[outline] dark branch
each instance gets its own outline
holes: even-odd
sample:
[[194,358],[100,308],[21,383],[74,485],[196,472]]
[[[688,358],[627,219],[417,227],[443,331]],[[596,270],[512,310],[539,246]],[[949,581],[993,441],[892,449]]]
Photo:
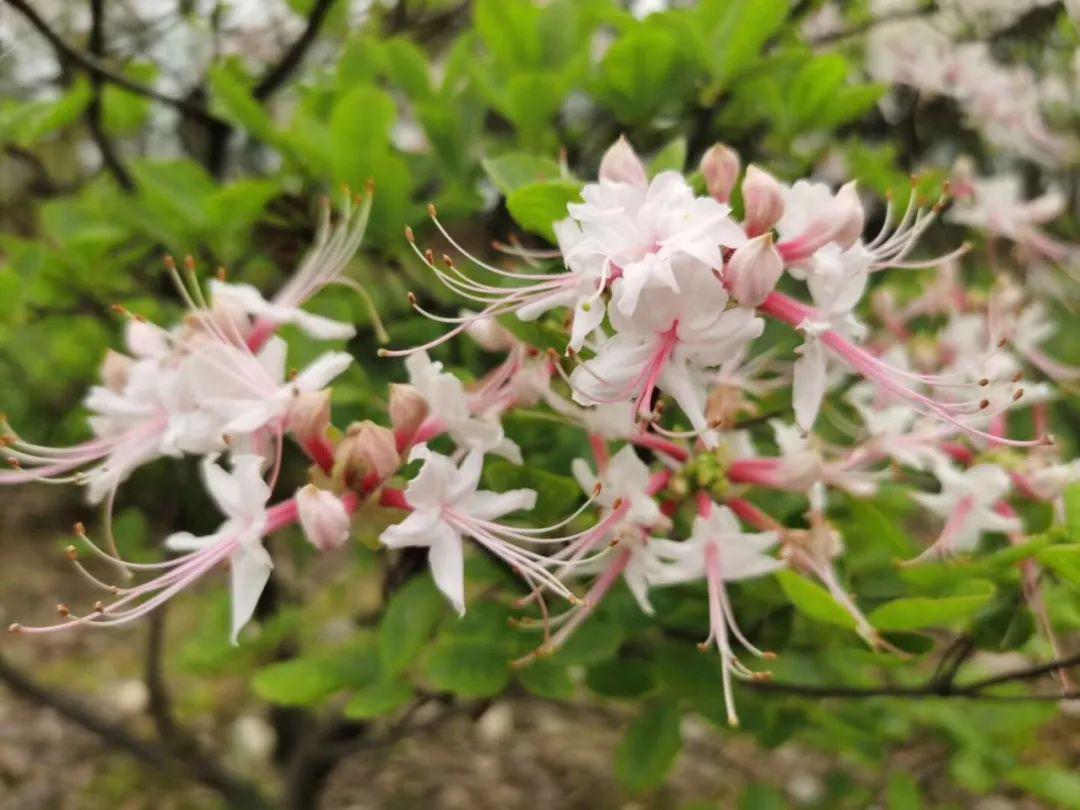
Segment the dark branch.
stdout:
[[[117,182],[121,189],[127,192],[133,191],[135,187],[133,179],[121,160],[104,126],[102,118],[103,108],[102,96],[105,80],[100,74],[91,73],[93,95],[86,111],[86,119],[91,135],[101,154],[104,165]],[[91,22],[88,43],[90,54],[95,60],[99,60],[105,55],[105,36],[104,0],[90,0]]]
[[69,721],[94,734],[109,746],[124,752],[149,765],[167,772],[193,778],[221,794],[231,807],[256,809],[269,808],[269,803],[254,787],[221,770],[214,762],[196,762],[181,758],[167,746],[136,735],[124,726],[101,715],[80,700],[59,690],[39,683],[0,656],[0,680],[16,696],[51,709]]
[[278,63],[270,68],[255,86],[252,92],[253,98],[263,102],[285,83],[294,70],[300,65],[307,50],[316,39],[327,16],[336,0],[317,0],[311,12],[304,30],[298,38],[286,51]]
[[172,107],[187,117],[207,125],[216,126],[228,126],[226,122],[218,118],[199,105],[160,92],[111,70],[93,57],[80,52],[64,41],[32,7],[24,0],[2,0],[22,15],[50,44],[62,62],[75,66],[100,79],[137,95],[154,100]]

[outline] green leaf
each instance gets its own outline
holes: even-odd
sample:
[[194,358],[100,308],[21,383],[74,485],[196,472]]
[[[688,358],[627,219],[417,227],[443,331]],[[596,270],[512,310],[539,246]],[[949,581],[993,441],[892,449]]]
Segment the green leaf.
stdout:
[[682,172],[685,166],[687,155],[687,139],[683,136],[679,136],[671,141],[655,154],[649,163],[648,169],[651,177],[664,171],[673,171]]
[[574,685],[569,673],[567,667],[549,659],[541,658],[518,670],[517,675],[518,679],[527,690],[541,697],[554,700],[566,700],[573,696]]
[[580,199],[581,183],[565,180],[558,180],[523,186],[510,193],[507,198],[507,207],[514,220],[524,229],[543,236],[554,244],[555,240],[553,224],[567,217],[567,205]]
[[51,134],[73,123],[84,113],[92,98],[93,94],[88,80],[80,76],[69,90],[55,100],[45,101],[10,101],[0,104],[0,139],[25,147],[31,146]]
[[320,660],[303,658],[272,664],[257,671],[253,678],[252,684],[255,691],[260,697],[275,704],[291,706],[305,706],[314,704],[342,687],[340,675]]
[[560,168],[556,161],[548,157],[519,152],[511,152],[492,158],[485,158],[480,162],[489,179],[504,196],[508,196],[521,187],[557,180],[560,176]]
[[620,121],[642,122],[658,114],[661,108],[679,100],[681,88],[685,85],[687,77],[678,39],[671,32],[655,28],[638,27],[621,37],[609,48],[600,66],[597,92],[609,105]]
[[402,671],[415,660],[429,640],[436,625],[445,612],[445,603],[429,576],[425,574],[411,579],[390,598],[378,630],[378,647],[380,664],[385,675],[393,675]]
[[629,791],[637,793],[654,788],[662,784],[674,763],[682,744],[680,729],[680,713],[677,703],[662,703],[649,708],[634,721],[618,748],[616,755],[615,772],[618,779]]
[[1062,579],[1075,586],[1080,587],[1080,546],[1074,545],[1058,545],[1042,549],[1037,555],[1037,559],[1041,564],[1050,569]]
[[789,0],[707,0],[702,4],[700,13],[704,16],[709,33],[706,51],[710,56],[710,71],[719,86],[726,86],[732,78],[755,62],[766,41],[778,31],[786,19],[789,9]]
[[784,570],[776,574],[783,590],[797,610],[807,616],[818,621],[834,624],[849,629],[855,629],[856,624],[853,618],[832,596],[826,589],[803,576],[792,571]]
[[1080,775],[1063,769],[1051,767],[1022,767],[1013,769],[1005,776],[1008,781],[1031,793],[1036,797],[1064,808],[1080,808]]
[[1065,525],[1067,536],[1071,542],[1080,543],[1080,483],[1075,483],[1067,487],[1063,495],[1066,515]]
[[927,627],[947,625],[971,617],[983,607],[996,591],[993,583],[986,580],[972,580],[964,588],[972,592],[964,595],[937,598],[927,597],[913,597],[894,600],[878,607],[867,617],[874,626],[882,630],[914,630]]
[[387,69],[390,80],[402,89],[406,95],[415,100],[426,99],[432,95],[429,66],[424,52],[407,39],[397,37],[383,43]]
[[365,157],[385,151],[389,144],[391,128],[396,118],[396,107],[391,96],[384,91],[372,86],[360,85],[347,92],[335,103],[330,120],[330,129],[336,154],[339,174],[345,178],[353,175],[349,168],[357,162],[353,155]]
[[915,779],[904,773],[897,773],[889,779],[887,794],[887,810],[921,810],[923,805],[921,792]]
[[381,681],[364,688],[354,694],[344,708],[344,715],[351,719],[365,720],[389,714],[408,704],[413,697],[413,687],[409,683],[398,680]]
[[552,120],[560,108],[565,94],[561,77],[555,72],[533,72],[515,75],[508,80],[505,91],[500,98],[499,109],[517,128],[526,144],[536,146],[550,139]]
[[467,698],[490,697],[500,692],[509,683],[510,675],[506,646],[483,640],[451,639],[441,639],[431,651],[426,660],[426,674],[435,687]]
[[541,63],[541,43],[537,33],[540,17],[540,9],[530,0],[476,0],[473,13],[475,28],[486,47],[500,67],[507,72],[539,67]]
[[265,140],[271,140],[273,133],[272,121],[264,108],[251,94],[248,83],[234,63],[226,63],[213,66],[209,73],[210,86],[213,92],[213,107],[215,112],[246,130],[258,138]]
[[652,667],[645,661],[618,658],[603,661],[590,667],[586,673],[586,684],[591,690],[604,697],[622,699],[631,699],[640,697],[648,693],[655,687],[656,679]]
[[831,105],[833,99],[847,75],[848,67],[846,60],[840,54],[828,54],[813,59],[801,69],[786,89],[786,118],[789,123],[788,132],[792,134],[802,131],[821,119],[819,115],[821,110]]

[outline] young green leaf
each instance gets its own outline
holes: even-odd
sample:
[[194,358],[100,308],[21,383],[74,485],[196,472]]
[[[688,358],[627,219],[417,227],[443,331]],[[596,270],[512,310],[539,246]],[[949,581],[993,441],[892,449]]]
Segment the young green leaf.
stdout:
[[654,788],[662,784],[674,763],[682,745],[680,726],[681,714],[677,703],[661,703],[649,708],[634,721],[617,750],[615,768],[617,779],[630,791],[636,793]]

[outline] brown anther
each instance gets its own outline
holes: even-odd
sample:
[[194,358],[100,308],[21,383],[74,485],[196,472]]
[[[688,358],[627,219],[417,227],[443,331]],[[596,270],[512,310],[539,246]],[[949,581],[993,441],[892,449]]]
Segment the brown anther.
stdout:
[[8,632],[12,634],[17,634],[21,632],[22,628],[19,623],[11,623],[8,628]]
[[697,649],[702,652],[707,652],[709,648],[709,644],[705,642],[700,642],[696,644]]
[[614,538],[608,544],[609,548],[617,547],[620,543],[620,539],[618,538]]
[[429,248],[424,251],[424,256],[426,263],[430,266],[434,266],[434,256],[433,251]]
[[417,296],[411,291],[407,292],[407,296],[410,306],[415,306],[417,303]]
[[376,188],[376,184],[373,178],[368,178],[365,182],[365,190],[368,195],[373,195]]
[[99,600],[94,603],[93,607],[94,611],[100,614],[104,614],[105,610],[104,602]]
[[128,311],[123,305],[116,303],[110,305],[109,309],[115,314],[122,315],[126,315]]
[[452,258],[446,254],[442,254],[442,261],[448,268],[453,269],[454,267],[454,262]]
[[73,545],[68,545],[65,549],[65,553],[69,560],[74,561],[79,558],[79,553],[77,548]]
[[163,257],[163,262],[167,270],[172,271],[176,269],[176,264],[174,259],[171,255],[167,254]]
[[1024,374],[1022,370],[1016,372],[1012,378],[1012,382],[1017,383],[1023,380]]
[[288,379],[291,381],[295,381],[299,375],[299,371],[295,368],[291,368],[288,372]]
[[592,495],[594,498],[598,496],[602,490],[602,485],[599,481],[594,485]]
[[56,610],[59,616],[66,618],[70,615],[70,610],[65,604],[61,603],[56,605]]
[[1008,342],[1007,338],[1003,338],[999,339],[996,344],[997,348],[1004,348]]
[[1012,397],[1013,402],[1019,401],[1022,398],[1024,393],[1024,389],[1020,388],[1015,391]]
[[762,658],[766,660],[774,660],[778,657],[776,653],[771,651],[762,651]]
[[990,403],[989,399],[982,399],[979,404],[979,411],[984,410],[989,407]]
[[427,212],[429,216],[433,219],[437,219],[437,209],[433,203],[429,203],[427,206]]
[[388,350],[383,348],[379,348],[376,352],[378,357],[383,358],[388,355]]
[[987,378],[983,378],[978,381],[978,386],[982,387],[986,387],[990,382],[991,381]]
[[115,596],[119,594],[119,590],[118,586],[114,585],[110,585],[108,589],[113,596]]
[[415,244],[415,236],[413,230],[410,226],[406,226],[404,230],[405,236],[408,241],[412,244]]
[[185,256],[184,261],[185,269],[190,272],[194,272],[196,265],[195,258],[189,254]]
[[623,500],[620,496],[613,501],[612,508],[615,510],[620,509],[623,504]]
[[17,469],[21,469],[21,464],[17,458],[11,457],[7,457],[7,462],[12,468]]
[[85,526],[81,521],[75,523],[73,527],[73,531],[77,536],[81,537],[85,537],[86,533]]

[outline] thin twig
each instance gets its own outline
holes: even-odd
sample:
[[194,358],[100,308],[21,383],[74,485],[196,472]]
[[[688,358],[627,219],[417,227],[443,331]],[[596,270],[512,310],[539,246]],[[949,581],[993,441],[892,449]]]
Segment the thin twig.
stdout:
[[[101,75],[91,72],[91,81],[93,94],[86,111],[86,119],[91,135],[101,154],[104,165],[123,191],[130,192],[135,189],[134,181],[121,160],[115,147],[105,129],[102,117],[103,109],[102,97],[105,81]],[[96,60],[100,60],[105,54],[105,23],[104,0],[90,0],[91,24],[88,41],[88,46],[91,56]]]
[[317,37],[324,22],[336,0],[316,0],[309,16],[304,30],[294,43],[287,49],[278,63],[270,68],[255,86],[252,92],[253,98],[263,102],[285,83],[294,70],[300,65],[307,50]]
[[30,5],[26,0],[2,0],[26,18],[24,19],[47,40],[62,60],[129,92],[154,100],[172,107],[188,117],[206,125],[227,127],[228,124],[199,105],[158,91],[112,70],[93,57],[81,52],[64,41]]
[[41,684],[0,656],[0,681],[16,696],[51,709],[67,720],[96,735],[107,745],[124,752],[149,765],[167,772],[193,778],[222,795],[231,807],[256,809],[269,808],[270,804],[254,787],[224,771],[213,762],[195,762],[181,758],[165,745],[146,739],[132,732],[125,726],[102,715],[78,699],[60,690]]
[[844,29],[827,33],[815,38],[808,39],[807,44],[817,46],[834,43],[867,32],[878,25],[890,22],[917,19],[939,11],[935,2],[925,6],[872,17]]

